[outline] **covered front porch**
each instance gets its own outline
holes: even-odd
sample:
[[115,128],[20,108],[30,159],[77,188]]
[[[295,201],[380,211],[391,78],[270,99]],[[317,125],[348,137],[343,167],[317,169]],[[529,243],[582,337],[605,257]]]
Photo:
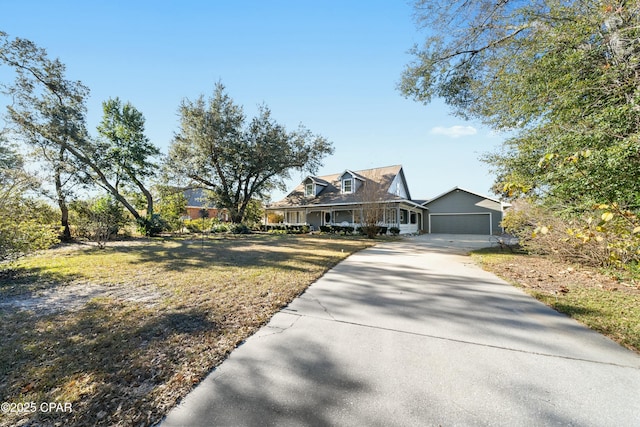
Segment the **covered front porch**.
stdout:
[[[342,206],[316,206],[266,209],[265,225],[309,226],[312,231],[318,231],[327,226],[353,227],[355,231],[366,222],[365,218],[371,214],[372,206],[364,204]],[[408,203],[386,203],[383,207],[376,210],[375,217],[377,218],[376,225],[388,229],[395,227],[399,230],[400,234],[416,234],[426,229],[424,209],[418,205],[413,206]]]

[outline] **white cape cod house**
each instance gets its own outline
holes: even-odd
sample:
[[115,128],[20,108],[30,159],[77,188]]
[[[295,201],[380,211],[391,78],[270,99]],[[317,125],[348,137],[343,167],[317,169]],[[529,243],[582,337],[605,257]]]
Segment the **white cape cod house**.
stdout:
[[418,233],[480,234],[487,235],[503,233],[500,224],[505,205],[498,200],[456,187],[429,200],[412,200],[401,165],[392,166],[356,171],[346,170],[340,173],[322,176],[309,176],[282,200],[266,206],[266,224],[270,224],[268,218],[278,216],[277,224],[292,225],[306,225],[317,231],[323,226],[336,225],[358,228],[367,214],[375,206],[379,226],[388,228],[397,227],[401,234]]

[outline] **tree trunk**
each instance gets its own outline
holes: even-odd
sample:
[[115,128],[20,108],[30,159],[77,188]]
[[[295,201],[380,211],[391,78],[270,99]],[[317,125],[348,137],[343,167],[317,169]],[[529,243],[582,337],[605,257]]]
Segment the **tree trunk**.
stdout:
[[[55,185],[57,201],[61,214],[61,225],[63,229],[60,238],[63,242],[70,242],[72,239],[69,223],[69,212],[64,192],[62,187],[63,187],[61,176],[61,164],[58,164],[55,169]],[[64,148],[61,148],[59,152],[59,162],[64,161]]]
[[59,200],[58,201],[58,205],[60,209],[61,213],[61,225],[63,228],[60,238],[63,242],[69,242],[73,240],[70,230],[69,221],[69,211],[65,199]]
[[141,217],[135,208],[135,207],[130,204],[109,181],[103,172],[96,163],[91,160],[90,157],[77,148],[70,145],[68,145],[64,148],[69,151],[73,156],[87,166],[98,176],[93,178],[98,182],[101,187],[107,191],[127,209],[132,215],[137,222]]
[[153,203],[153,197],[149,190],[145,187],[143,183],[139,180],[137,178],[134,173],[128,173],[129,178],[136,184],[145,197],[147,204],[147,209],[146,216],[150,217],[154,214]]
[[230,218],[232,223],[237,224],[241,224],[243,219],[243,215],[239,212],[235,211],[230,211]]

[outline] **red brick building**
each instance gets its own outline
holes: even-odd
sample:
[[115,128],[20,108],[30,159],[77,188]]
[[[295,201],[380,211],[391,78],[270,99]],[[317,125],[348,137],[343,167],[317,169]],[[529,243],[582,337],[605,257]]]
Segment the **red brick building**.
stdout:
[[223,208],[219,208],[207,198],[205,190],[198,188],[194,189],[188,189],[184,191],[184,195],[187,201],[186,214],[190,219],[198,219],[202,217],[201,211],[206,210],[209,218],[217,218],[223,222],[229,222],[229,215],[227,210]]

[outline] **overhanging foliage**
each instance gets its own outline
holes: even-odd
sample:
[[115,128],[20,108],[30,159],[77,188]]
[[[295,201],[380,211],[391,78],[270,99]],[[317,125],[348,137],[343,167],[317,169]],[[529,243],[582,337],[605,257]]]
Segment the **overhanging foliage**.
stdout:
[[587,209],[596,203],[618,203],[622,208],[640,209],[640,5],[634,1],[532,1],[508,0],[499,2],[484,0],[446,2],[423,0],[416,4],[418,22],[431,32],[424,46],[414,48],[415,60],[405,71],[400,88],[405,95],[427,103],[434,97],[443,97],[458,115],[478,118],[494,128],[513,131],[515,136],[507,140],[502,150],[484,157],[497,173],[496,192],[512,197],[522,194],[537,195],[557,203],[569,204],[578,210]]

